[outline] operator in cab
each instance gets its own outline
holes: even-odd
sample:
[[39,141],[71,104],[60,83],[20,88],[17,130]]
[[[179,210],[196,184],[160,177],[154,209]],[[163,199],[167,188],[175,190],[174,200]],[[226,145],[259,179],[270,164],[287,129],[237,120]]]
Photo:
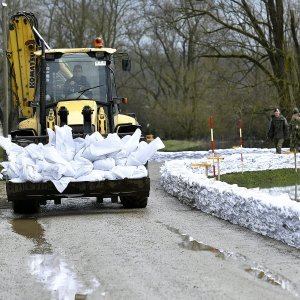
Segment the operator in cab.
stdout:
[[90,84],[88,83],[87,78],[83,75],[82,74],[82,66],[80,65],[75,65],[73,69],[73,76],[65,82],[64,87],[64,93],[66,97],[71,94],[76,93],[78,93],[84,95],[89,98],[92,98],[92,93],[90,90],[83,93],[81,93],[85,90],[90,88]]

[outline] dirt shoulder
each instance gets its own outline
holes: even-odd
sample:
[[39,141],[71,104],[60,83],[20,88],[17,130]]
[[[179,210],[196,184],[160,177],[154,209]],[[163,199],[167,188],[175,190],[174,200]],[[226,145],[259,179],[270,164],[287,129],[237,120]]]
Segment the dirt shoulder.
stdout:
[[11,207],[11,202],[10,204],[7,200],[6,189],[6,182],[4,181],[0,181],[0,208],[4,208]]

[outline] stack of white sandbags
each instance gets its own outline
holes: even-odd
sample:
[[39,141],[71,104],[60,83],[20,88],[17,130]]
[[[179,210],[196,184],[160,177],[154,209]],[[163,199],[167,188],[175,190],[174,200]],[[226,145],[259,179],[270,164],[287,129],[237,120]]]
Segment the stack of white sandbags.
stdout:
[[0,145],[6,152],[8,156],[8,161],[0,163],[5,168],[1,171],[14,183],[29,181],[32,182],[41,182],[52,181],[59,192],[63,192],[70,182],[79,181],[99,181],[107,179],[112,180],[128,178],[141,178],[148,175],[145,165],[150,158],[155,154],[157,150],[164,148],[164,145],[158,137],[149,144],[144,141],[140,142],[141,132],[138,128],[134,134],[125,136],[121,139],[116,133],[110,134],[105,138],[98,132],[88,135],[84,138],[72,138],[72,129],[66,125],[62,127],[55,126],[55,132],[48,128],[49,143],[45,145],[41,144],[30,144],[24,148],[12,142],[10,137],[6,138],[0,136]]
[[[291,200],[287,194],[271,195],[257,189],[248,189],[234,185],[208,178],[203,174],[195,173],[191,167],[193,160],[175,160],[166,162],[161,169],[161,184],[167,192],[176,197],[186,204],[196,207],[204,212],[250,229],[254,231],[278,240],[280,240],[294,247],[300,248],[300,203]],[[261,166],[261,157],[254,154],[250,164],[246,164],[250,169],[254,166]],[[288,155],[278,155],[272,154],[273,160],[285,160]],[[235,170],[235,164],[229,159],[228,171],[230,166]],[[269,163],[268,154],[265,154],[266,167],[269,167]],[[276,163],[278,168],[284,165]]]

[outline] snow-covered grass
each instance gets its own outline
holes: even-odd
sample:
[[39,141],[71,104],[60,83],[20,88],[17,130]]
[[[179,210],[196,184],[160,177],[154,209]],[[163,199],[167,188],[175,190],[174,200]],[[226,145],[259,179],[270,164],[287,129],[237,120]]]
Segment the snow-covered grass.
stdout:
[[[300,248],[300,203],[291,200],[287,193],[270,194],[265,191],[257,189],[247,189],[215,180],[206,178],[204,168],[192,168],[192,163],[206,162],[211,153],[210,151],[200,151],[198,152],[164,153],[157,153],[154,159],[157,161],[165,161],[161,169],[161,183],[167,192],[177,197],[182,201],[190,205],[195,206],[202,211],[229,221],[275,239],[280,240],[294,247]],[[273,149],[267,149],[249,148],[243,150],[243,171],[263,170],[294,167],[294,156],[286,154],[276,155]],[[217,150],[214,154],[224,157],[224,161],[220,161],[220,169],[222,174],[236,172],[240,172],[242,168],[240,150],[232,149]],[[297,159],[300,163],[300,155],[297,155]],[[212,174],[212,168],[209,169],[210,175]]]

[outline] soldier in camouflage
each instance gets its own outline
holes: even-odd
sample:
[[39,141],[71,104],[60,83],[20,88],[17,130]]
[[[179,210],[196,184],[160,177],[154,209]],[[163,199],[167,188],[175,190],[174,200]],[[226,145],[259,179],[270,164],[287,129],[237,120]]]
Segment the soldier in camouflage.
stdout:
[[268,137],[273,140],[276,150],[276,154],[281,154],[281,150],[284,140],[288,138],[289,134],[289,126],[285,117],[281,115],[280,111],[277,107],[274,111],[274,116],[272,116],[272,120],[271,120],[268,133]]
[[293,114],[289,125],[290,137],[290,150],[293,151],[299,152],[300,138],[300,116],[298,108],[295,107],[293,111]]

